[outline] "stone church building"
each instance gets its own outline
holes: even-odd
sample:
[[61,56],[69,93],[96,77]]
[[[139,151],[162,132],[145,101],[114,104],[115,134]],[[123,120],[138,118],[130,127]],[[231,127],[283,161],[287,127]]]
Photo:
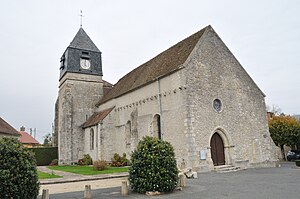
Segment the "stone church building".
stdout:
[[274,166],[276,161],[275,146],[270,136],[268,128],[264,94],[254,82],[210,25],[181,41],[130,72],[123,77],[114,85],[103,80],[101,52],[81,27],[61,58],[59,85],[59,92],[55,110],[55,132],[58,138],[59,156],[59,164],[69,164],[77,161],[85,154],[90,154],[94,160],[100,159],[110,161],[114,153],[125,154],[129,156],[143,136],[152,136],[168,141],[174,146],[178,166],[184,164],[198,171],[208,171],[219,165],[230,165],[246,167]]

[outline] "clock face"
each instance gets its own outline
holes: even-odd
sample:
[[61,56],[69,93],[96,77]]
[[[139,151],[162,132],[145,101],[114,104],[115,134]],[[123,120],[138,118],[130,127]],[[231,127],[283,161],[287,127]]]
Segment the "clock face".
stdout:
[[90,67],[90,60],[86,59],[80,59],[80,65],[82,69],[89,69]]

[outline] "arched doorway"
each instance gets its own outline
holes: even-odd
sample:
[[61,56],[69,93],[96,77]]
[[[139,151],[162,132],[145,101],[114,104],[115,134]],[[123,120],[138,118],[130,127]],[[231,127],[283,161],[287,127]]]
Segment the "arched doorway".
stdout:
[[225,164],[224,145],[223,141],[221,137],[218,133],[214,133],[214,135],[212,136],[210,144],[211,148],[211,156],[214,166],[223,165]]

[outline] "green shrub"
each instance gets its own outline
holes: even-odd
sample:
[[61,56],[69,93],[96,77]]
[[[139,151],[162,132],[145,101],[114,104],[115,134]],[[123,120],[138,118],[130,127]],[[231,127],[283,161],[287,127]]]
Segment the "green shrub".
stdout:
[[122,156],[121,161],[123,166],[127,166],[130,165],[130,161],[126,158],[126,153],[123,153]]
[[126,153],[123,153],[122,157],[117,153],[115,153],[112,159],[112,161],[111,166],[116,167],[128,166],[129,165],[129,161],[126,157]]
[[107,169],[107,163],[104,161],[96,160],[98,161],[94,161],[93,164],[94,169],[97,170],[101,171]]
[[31,151],[34,152],[35,157],[37,161],[37,165],[40,166],[45,166],[50,164],[53,159],[58,159],[58,147],[41,147],[39,148],[27,148]]
[[84,157],[83,158],[78,160],[78,165],[93,165],[93,161],[90,155],[88,154],[84,154]]
[[296,160],[296,162],[295,160],[296,166],[300,167],[300,160]]
[[49,165],[49,166],[53,166],[58,165],[58,159],[53,159]]
[[129,169],[129,180],[130,186],[132,190],[140,193],[144,193],[147,191],[151,191],[168,192],[172,191],[176,188],[178,181],[178,170],[177,168],[174,150],[170,143],[156,138],[147,136],[142,139],[139,143],[136,150],[132,153],[131,160],[132,165]]
[[[85,164],[84,159],[79,159],[77,165],[84,166]],[[75,164],[74,163],[74,165],[75,165]]]
[[21,143],[17,139],[13,138],[2,138],[0,141],[0,184],[1,182],[0,191],[0,198],[15,198],[30,199],[38,197],[39,187],[38,176],[36,168],[36,160],[33,153],[27,149],[23,147]]

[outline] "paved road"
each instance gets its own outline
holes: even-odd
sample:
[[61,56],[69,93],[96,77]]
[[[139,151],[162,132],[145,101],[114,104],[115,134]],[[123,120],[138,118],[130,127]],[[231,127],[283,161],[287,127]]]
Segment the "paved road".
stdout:
[[[300,169],[295,167],[295,163],[283,163],[280,168],[273,168],[251,169],[230,173],[210,173],[198,174],[198,179],[193,179],[187,180],[187,187],[182,191],[176,191],[173,193],[157,196],[154,198],[157,199],[169,198],[180,199],[184,198],[189,199],[207,198],[218,199],[239,199],[243,198],[268,199],[277,199],[281,198],[298,199],[300,198]],[[93,198],[97,199],[116,198],[125,198],[120,195],[120,187],[116,187],[114,188],[109,188],[93,190],[92,191]],[[83,191],[78,192],[73,192],[58,194],[54,194],[50,195],[50,199],[76,199],[83,198]],[[137,199],[142,198],[149,198],[149,196],[134,193],[130,193],[126,198],[133,198]]]

